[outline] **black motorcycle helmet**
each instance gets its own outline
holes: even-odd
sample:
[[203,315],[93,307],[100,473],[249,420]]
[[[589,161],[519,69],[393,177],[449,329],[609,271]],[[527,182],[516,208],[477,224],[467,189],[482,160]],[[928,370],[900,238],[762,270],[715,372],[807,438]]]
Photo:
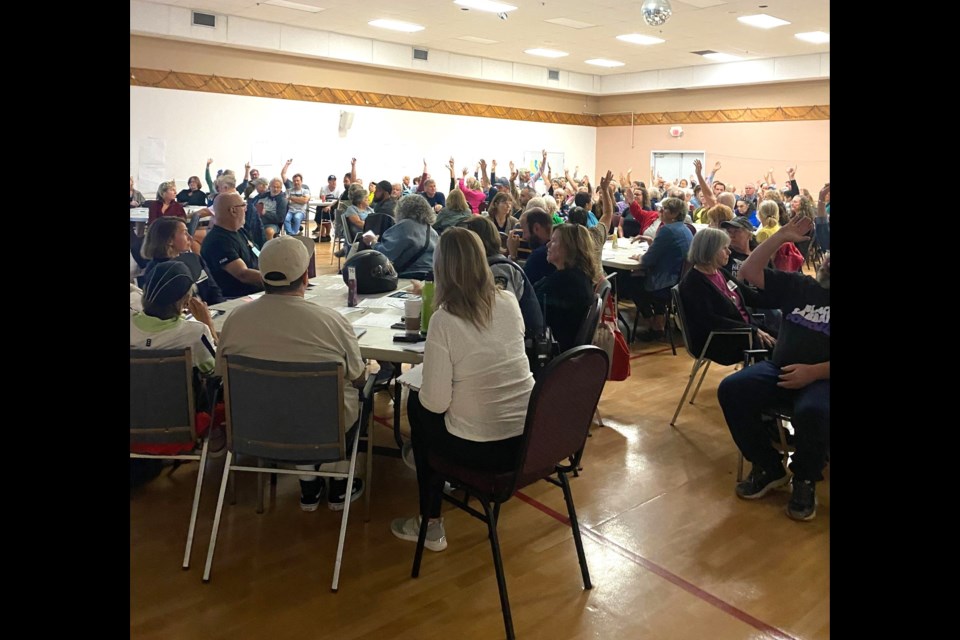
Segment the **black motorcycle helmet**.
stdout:
[[387,292],[396,290],[398,286],[398,276],[390,260],[379,251],[370,249],[352,252],[342,267],[342,277],[347,283],[350,266],[355,268],[358,294],[370,294]]

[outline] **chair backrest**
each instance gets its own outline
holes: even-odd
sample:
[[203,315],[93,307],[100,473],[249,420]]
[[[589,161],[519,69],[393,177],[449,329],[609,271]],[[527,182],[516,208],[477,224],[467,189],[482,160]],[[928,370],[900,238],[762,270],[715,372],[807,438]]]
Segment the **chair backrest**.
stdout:
[[130,349],[130,444],[184,444],[191,445],[196,441],[195,412],[191,348],[158,350]]
[[277,362],[236,355],[226,355],[223,381],[227,428],[227,446],[232,452],[273,460],[297,462],[317,462],[341,460],[345,457],[343,389],[343,364],[336,362]]
[[557,464],[573,455],[583,447],[607,377],[608,357],[604,350],[591,344],[572,348],[553,359],[537,380],[529,400],[514,491],[552,473]]
[[685,347],[688,353],[691,357],[696,359],[699,355],[692,352],[690,348],[691,343],[691,337],[688,332],[688,328],[687,317],[683,305],[678,284],[671,288],[671,293],[673,304],[679,318],[679,323]]
[[387,213],[372,213],[365,219],[364,223],[363,232],[371,231],[380,236],[387,230],[396,224],[395,218]]
[[609,279],[617,275],[615,274],[608,275],[602,280],[600,282],[597,287],[597,293],[601,300],[601,309],[606,306],[608,300],[612,292],[612,285]]
[[619,227],[623,216],[619,213],[614,213],[612,217],[610,228],[608,231],[612,234],[613,230]]
[[592,344],[597,327],[599,323],[603,308],[603,302],[601,297],[595,292],[593,297],[578,331],[575,340],[575,346]]

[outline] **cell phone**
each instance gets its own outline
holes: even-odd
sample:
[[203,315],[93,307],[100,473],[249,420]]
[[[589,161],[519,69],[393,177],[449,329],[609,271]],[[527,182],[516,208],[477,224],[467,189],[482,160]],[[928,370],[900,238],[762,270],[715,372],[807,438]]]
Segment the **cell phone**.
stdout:
[[399,342],[416,343],[420,342],[425,341],[426,338],[418,335],[416,336],[410,336],[406,334],[396,334],[392,337],[394,342]]

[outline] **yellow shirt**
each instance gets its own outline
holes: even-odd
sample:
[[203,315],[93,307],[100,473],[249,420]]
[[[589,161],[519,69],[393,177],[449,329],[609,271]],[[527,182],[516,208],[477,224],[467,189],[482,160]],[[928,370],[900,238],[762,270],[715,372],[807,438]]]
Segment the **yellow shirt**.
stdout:
[[764,226],[755,234],[755,238],[759,244],[777,232],[780,228],[779,224],[775,224],[771,227]]

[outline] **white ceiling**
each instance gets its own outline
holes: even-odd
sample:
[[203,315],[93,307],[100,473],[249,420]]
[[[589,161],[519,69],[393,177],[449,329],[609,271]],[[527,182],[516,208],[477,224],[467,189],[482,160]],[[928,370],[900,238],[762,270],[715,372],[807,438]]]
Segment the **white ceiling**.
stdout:
[[[595,76],[602,76],[717,64],[691,52],[708,49],[756,61],[777,58],[829,53],[829,44],[815,45],[794,38],[795,32],[829,31],[829,0],[672,0],[673,14],[666,24],[656,28],[645,25],[640,14],[641,1],[599,0],[502,0],[519,7],[503,21],[494,14],[474,10],[464,11],[451,0],[420,0],[400,3],[395,0],[292,0],[302,4],[325,8],[316,14],[249,0],[164,0],[163,4],[265,22],[269,22],[482,58],[546,67]],[[417,23],[427,28],[419,32],[408,34],[371,27],[366,23],[379,17]],[[767,30],[738,23],[737,16],[765,13],[792,23]],[[667,41],[661,44],[646,46],[618,41],[615,36],[630,33],[654,35]],[[524,54],[524,49],[536,47],[558,49],[570,53],[566,57],[551,59]],[[590,58],[606,58],[625,62],[625,66],[607,69],[584,63]],[[547,22],[558,17],[594,25],[578,29]],[[461,39],[465,36],[496,40],[494,44],[482,44]],[[758,80],[745,71],[742,80],[724,84],[749,84]]]

